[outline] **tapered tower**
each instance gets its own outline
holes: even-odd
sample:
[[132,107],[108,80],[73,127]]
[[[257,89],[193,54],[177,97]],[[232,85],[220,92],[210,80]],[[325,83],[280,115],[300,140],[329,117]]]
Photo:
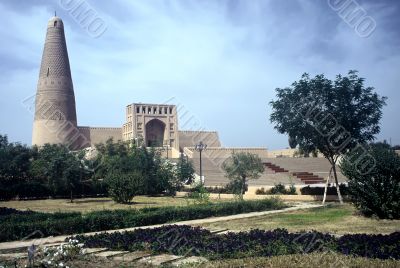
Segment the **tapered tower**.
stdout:
[[55,16],[50,19],[47,26],[47,30],[37,87],[35,110],[32,138],[32,144],[41,146],[46,143],[55,144],[63,144],[69,146],[72,150],[75,146],[76,138],[79,133],[77,122],[75,99],[68,55],[64,31],[63,22],[60,18]]

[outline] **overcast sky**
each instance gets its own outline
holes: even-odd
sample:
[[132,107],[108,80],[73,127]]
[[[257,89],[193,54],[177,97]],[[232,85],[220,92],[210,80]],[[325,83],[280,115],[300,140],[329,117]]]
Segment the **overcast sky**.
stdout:
[[373,0],[356,2],[376,24],[376,29],[367,37],[360,36],[360,32],[346,23],[337,12],[330,7],[327,0],[236,0],[184,0],[178,1],[156,0],[84,1],[106,25],[104,33],[93,39],[94,32],[80,24],[73,12],[65,9],[83,0],[26,1],[0,0],[0,7],[0,133],[8,135],[10,140],[31,144],[33,116],[29,99],[35,94],[48,19],[57,11],[57,15],[63,19],[64,23],[77,106],[78,125],[121,127],[125,118],[125,106],[133,102],[154,103],[170,102],[179,105],[181,113],[180,128],[201,128],[218,131],[223,146],[261,146],[274,149],[287,147],[287,137],[276,132],[269,120],[271,110],[268,103],[275,97],[275,88],[288,86],[306,71],[312,75],[323,73],[333,80],[336,74],[344,74],[351,69],[359,70],[361,76],[366,78],[366,85],[374,87],[379,94],[388,97],[382,121],[378,140],[388,139],[394,144],[400,144],[400,93],[397,87],[400,83],[400,1]]

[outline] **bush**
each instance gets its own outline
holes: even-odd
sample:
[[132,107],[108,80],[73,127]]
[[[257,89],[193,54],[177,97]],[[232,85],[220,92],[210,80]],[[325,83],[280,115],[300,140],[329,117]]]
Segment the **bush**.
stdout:
[[363,256],[371,258],[390,259],[400,259],[400,233],[396,232],[389,235],[371,235],[361,234],[347,235],[337,238],[329,234],[324,234],[316,231],[308,232],[290,233],[284,229],[277,229],[272,231],[254,230],[247,232],[220,234],[213,234],[208,230],[197,227],[172,225],[149,229],[143,229],[126,232],[104,233],[88,236],[80,236],[73,237],[89,247],[102,248],[108,248],[112,250],[127,250],[131,251],[149,249],[157,253],[166,253],[180,255],[198,255],[213,259],[286,255],[287,254],[300,254],[323,251],[337,251],[347,255]]
[[0,242],[4,241],[17,240],[25,237],[31,234],[31,238],[54,235],[68,234],[116,229],[158,224],[186,220],[197,219],[215,216],[221,216],[258,211],[281,209],[286,207],[279,199],[266,199],[253,201],[231,202],[200,204],[178,207],[165,207],[122,210],[90,212],[84,215],[80,213],[35,213],[31,215],[8,215],[0,217]]
[[[228,183],[228,184],[222,187],[216,186],[212,187],[208,186],[210,187],[203,186],[208,193],[219,194],[233,194],[237,193],[238,186],[236,188],[234,183]],[[190,188],[188,188],[182,189],[186,192],[192,193],[193,192],[197,192],[198,190],[198,185],[194,186],[196,187]],[[248,185],[246,184],[243,194],[248,190]]]
[[380,218],[393,219],[400,219],[400,157],[388,144],[374,144],[368,148],[367,153],[358,151],[349,153],[341,163],[341,168],[344,175],[348,177],[349,196],[356,206],[365,216],[376,216]]
[[285,185],[284,185],[280,183],[278,184],[277,184],[269,190],[268,191],[263,188],[259,189],[256,190],[256,195],[269,195],[267,194],[277,195],[281,194],[286,195],[296,195],[296,187],[292,183],[289,188],[290,189],[286,189]]
[[[300,191],[302,195],[324,195],[325,188],[323,187],[313,187],[308,186],[301,188]],[[335,186],[328,186],[327,191],[327,195],[337,195],[337,191]],[[348,187],[344,184],[339,184],[340,191],[342,195],[348,195]]]
[[108,185],[109,194],[115,202],[120,203],[129,203],[136,194],[140,194],[143,190],[143,182],[142,175],[137,172],[131,172],[126,174],[120,173],[107,175],[109,176],[105,179]]
[[210,194],[207,188],[201,183],[199,183],[199,184],[192,188],[191,190],[193,190],[189,193],[188,197],[194,199],[196,203],[209,203],[210,201]]

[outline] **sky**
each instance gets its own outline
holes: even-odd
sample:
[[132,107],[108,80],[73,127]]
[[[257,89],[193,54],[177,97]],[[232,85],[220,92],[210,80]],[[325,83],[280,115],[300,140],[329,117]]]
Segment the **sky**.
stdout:
[[[365,85],[374,87],[378,94],[388,97],[381,122],[381,131],[377,139],[400,144],[399,104],[400,66],[400,1],[393,0],[213,0],[121,0],[105,1],[83,0],[44,0],[30,1],[0,0],[0,134],[8,134],[9,140],[31,144],[33,113],[32,99],[35,95],[47,24],[54,11],[63,19],[75,93],[78,121],[80,126],[102,126],[119,127],[125,122],[125,106],[131,103],[169,103],[178,105],[180,129],[218,130],[222,146],[282,148],[288,147],[287,137],[277,132],[269,120],[271,109],[269,102],[275,98],[275,89],[289,86],[306,72],[311,75],[322,74],[333,80],[337,74],[345,74],[350,70],[358,70],[360,76],[366,78]],[[353,24],[341,14],[340,3],[350,1],[348,10],[358,8],[364,15]],[[78,5],[95,14],[85,22],[78,16]]]

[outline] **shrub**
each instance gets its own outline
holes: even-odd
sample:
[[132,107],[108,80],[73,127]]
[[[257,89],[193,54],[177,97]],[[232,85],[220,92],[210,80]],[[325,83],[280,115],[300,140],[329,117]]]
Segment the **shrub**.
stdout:
[[[324,195],[325,188],[323,187],[313,187],[307,186],[301,188],[300,191],[302,195]],[[328,186],[327,191],[327,195],[337,195],[337,191],[335,186]],[[340,184],[339,186],[341,194],[344,195],[348,195],[348,187],[344,184]]]
[[256,230],[245,232],[221,234],[213,234],[208,230],[197,227],[172,225],[149,229],[142,229],[126,232],[104,233],[87,236],[76,236],[75,238],[84,243],[87,247],[108,248],[114,250],[128,250],[133,251],[137,250],[150,249],[155,252],[182,255],[201,255],[212,259],[223,258],[234,258],[283,255],[288,254],[300,254],[324,251],[338,251],[347,255],[363,256],[371,258],[390,259],[400,259],[400,233],[396,232],[389,235],[369,235],[363,234],[347,235],[337,238],[329,234],[324,234],[316,231],[308,232],[290,233],[284,229],[277,229],[272,231]]
[[367,153],[358,151],[349,153],[341,163],[341,168],[344,175],[348,177],[349,196],[356,206],[365,216],[376,216],[380,218],[395,219],[400,219],[400,157],[388,144],[375,144],[368,148]]
[[[233,194],[237,193],[237,190],[238,188],[236,183],[236,187],[234,183],[228,183],[228,184],[222,187],[218,186],[213,186],[215,187],[210,186],[208,187],[204,186],[205,190],[209,193],[218,194]],[[192,192],[197,192],[198,190],[197,186],[196,186],[192,188],[185,188],[184,191],[187,192],[191,193]],[[243,195],[248,189],[248,185],[246,185],[244,189]]]
[[286,194],[286,190],[284,185],[280,183],[277,184],[273,186],[275,187],[272,187],[269,191],[270,194]]
[[16,210],[16,209],[4,207],[0,207],[0,217],[4,216],[13,215],[21,215],[32,214],[36,212],[34,212],[29,210],[27,211]]
[[180,207],[165,207],[122,210],[106,211],[96,211],[83,215],[80,213],[35,213],[31,215],[6,215],[0,217],[0,241],[18,240],[29,235],[31,238],[54,235],[68,234],[124,228],[148,225],[160,224],[170,222],[203,218],[215,216],[221,216],[258,211],[281,209],[286,206],[278,199],[266,199],[250,201],[198,204]]
[[265,191],[264,187],[263,187],[259,189],[257,189],[255,193],[257,194],[255,195],[264,195],[268,194],[266,190]]
[[289,195],[296,195],[296,187],[292,183],[289,188],[290,189],[286,189],[285,185],[284,185],[280,183],[278,184],[277,184],[269,190],[268,191],[263,188],[259,189],[256,190],[256,195],[266,195],[270,194],[274,195],[278,194]]
[[207,188],[201,183],[198,183],[189,194],[188,197],[194,199],[196,203],[209,203],[210,201],[210,193],[209,193]]
[[122,173],[110,174],[106,179],[108,187],[109,194],[115,202],[120,203],[126,203],[130,202],[135,195],[140,193],[143,189],[143,183],[142,174],[135,172],[134,172],[124,174]]

